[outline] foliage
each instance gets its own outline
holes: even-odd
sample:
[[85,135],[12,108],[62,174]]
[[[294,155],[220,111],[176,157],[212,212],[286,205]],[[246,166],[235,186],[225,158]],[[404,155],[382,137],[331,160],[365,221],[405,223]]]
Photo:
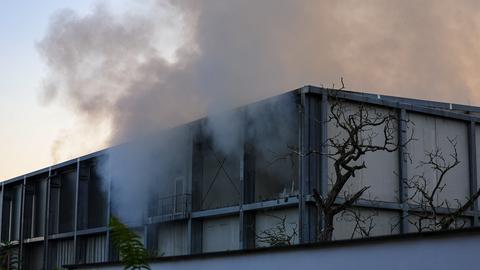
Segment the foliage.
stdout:
[[18,246],[14,245],[10,242],[5,242],[0,244],[0,270],[12,270],[19,269],[18,264],[19,263],[18,258]]
[[128,270],[139,269],[150,269],[148,262],[149,257],[147,251],[140,240],[139,236],[125,225],[116,217],[112,217],[110,220],[110,227],[111,231],[110,235],[113,243],[115,247],[119,252],[121,261],[124,265],[124,269]]

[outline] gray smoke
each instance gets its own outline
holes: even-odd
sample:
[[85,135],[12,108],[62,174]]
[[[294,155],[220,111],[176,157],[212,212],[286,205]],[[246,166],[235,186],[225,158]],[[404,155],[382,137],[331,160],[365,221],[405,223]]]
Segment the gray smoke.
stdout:
[[[280,93],[308,84],[330,87],[344,77],[348,88],[409,97],[480,104],[480,96],[476,90],[480,83],[476,71],[480,69],[480,46],[478,42],[480,1],[320,1],[316,0],[202,1],[185,1],[157,1],[144,13],[112,14],[107,8],[97,7],[90,15],[80,16],[70,10],[62,10],[53,16],[46,36],[39,42],[38,47],[49,67],[49,72],[42,95],[45,101],[62,100],[94,128],[100,119],[111,121],[111,145],[211,113]],[[159,20],[157,15],[166,9],[175,13],[171,20],[180,22],[186,42],[176,51],[176,62],[172,63],[165,60],[158,48],[162,41],[162,34],[168,26],[169,20]],[[232,131],[239,129],[237,116],[209,119],[211,134],[218,138],[215,142],[228,153],[239,138],[224,135],[225,130]]]
[[465,103],[479,103],[475,89],[480,82],[475,72],[480,64],[477,35],[480,25],[476,15],[480,8],[478,1],[417,1],[413,2],[385,1],[260,1],[193,1],[173,2],[159,1],[150,9],[157,10],[167,7],[182,14],[183,30],[189,41],[177,51],[177,63],[169,63],[160,55],[157,47],[159,34],[166,27],[154,17],[155,13],[114,15],[105,8],[98,7],[90,14],[82,17],[69,10],[59,11],[52,19],[48,32],[38,47],[48,64],[50,71],[42,97],[48,101],[61,96],[74,109],[94,124],[98,119],[111,118],[114,131],[112,138],[113,143],[134,131],[186,121],[210,111],[224,110],[235,105],[273,95],[307,84],[331,86],[343,75],[349,88],[412,97],[436,99]]

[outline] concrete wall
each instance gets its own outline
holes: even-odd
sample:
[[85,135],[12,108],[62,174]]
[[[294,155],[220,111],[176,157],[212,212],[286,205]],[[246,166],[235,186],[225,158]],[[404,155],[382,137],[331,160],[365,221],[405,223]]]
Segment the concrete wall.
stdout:
[[[478,262],[477,258],[480,251],[480,235],[476,233],[471,235],[421,238],[409,240],[356,244],[327,248],[297,249],[293,248],[287,251],[275,252],[248,253],[236,256],[225,255],[210,257],[185,258],[177,260],[151,263],[151,269],[194,270],[202,269],[217,270],[229,269],[233,270],[256,269],[327,269],[331,270],[358,269],[362,270],[381,269],[406,269],[415,270],[434,269],[439,270],[462,269],[474,269]],[[105,270],[122,269],[122,266],[106,266],[104,267],[86,267],[82,269],[95,270]]]

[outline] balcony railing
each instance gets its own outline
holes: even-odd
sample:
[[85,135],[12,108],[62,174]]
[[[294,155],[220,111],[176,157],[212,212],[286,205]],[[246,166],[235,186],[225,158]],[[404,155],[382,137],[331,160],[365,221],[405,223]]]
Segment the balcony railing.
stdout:
[[160,218],[163,220],[179,219],[188,217],[189,212],[191,208],[191,194],[179,194],[173,196],[163,197],[156,200],[149,205],[147,215],[149,219]]

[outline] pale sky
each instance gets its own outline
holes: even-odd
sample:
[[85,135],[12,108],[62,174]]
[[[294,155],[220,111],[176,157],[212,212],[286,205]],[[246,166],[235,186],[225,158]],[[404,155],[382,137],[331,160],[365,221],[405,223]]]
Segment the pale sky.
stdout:
[[[307,84],[330,86],[342,76],[346,79],[348,89],[401,96],[480,105],[480,80],[477,74],[480,67],[480,0],[436,1],[391,1],[387,0],[335,1],[303,0],[236,1],[92,0],[54,0],[44,1],[0,0],[0,181],[5,180],[107,147],[107,142],[132,132],[161,127],[162,121],[187,120],[219,105],[241,104],[254,99],[267,97]],[[57,93],[49,98],[50,104],[42,103],[42,93]]]
[[[0,0],[0,132],[0,181],[4,180],[45,167],[63,160],[54,160],[51,150],[56,139],[64,133],[72,129],[75,117],[72,112],[57,103],[45,106],[39,102],[39,95],[42,79],[46,73],[46,68],[37,51],[36,44],[46,32],[51,15],[60,9],[69,8],[80,14],[88,12],[94,7],[95,3],[102,2],[115,10],[123,10],[126,6],[125,1],[102,1],[86,0],[78,1],[62,0],[36,1]],[[77,150],[72,150],[71,157],[88,152],[102,146],[98,141],[96,144],[86,148],[83,153]]]

